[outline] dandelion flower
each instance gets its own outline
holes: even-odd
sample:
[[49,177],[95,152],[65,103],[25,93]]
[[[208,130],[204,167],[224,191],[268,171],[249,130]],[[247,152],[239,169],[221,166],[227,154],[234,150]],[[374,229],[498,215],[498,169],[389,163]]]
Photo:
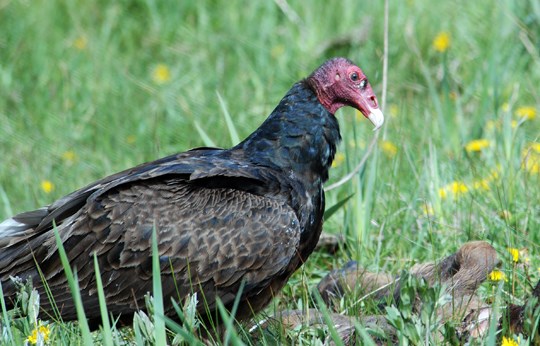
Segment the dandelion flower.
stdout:
[[486,148],[488,148],[491,144],[490,140],[484,139],[477,139],[471,141],[466,144],[465,149],[468,152],[477,152],[481,151]]
[[439,192],[439,196],[442,200],[443,199],[447,198],[448,194],[447,190],[445,189],[447,188],[440,188],[438,192]]
[[515,115],[520,118],[524,118],[528,120],[533,120],[536,116],[536,108],[531,106],[521,106],[523,107],[518,107],[515,112]]
[[492,170],[489,177],[490,181],[495,180],[497,180],[499,178],[500,166],[498,166],[498,167]]
[[75,161],[76,157],[75,151],[69,150],[62,153],[62,158],[65,162],[69,163],[73,163]]
[[447,32],[440,32],[435,38],[432,43],[435,50],[439,52],[444,52],[449,48],[450,44],[450,34]]
[[81,51],[86,49],[87,47],[87,38],[84,36],[79,36],[74,40],[72,44],[76,49]]
[[152,74],[152,80],[157,84],[164,84],[168,82],[171,78],[171,76],[170,71],[168,66],[164,64],[159,64],[153,69]]
[[538,143],[534,142],[529,145],[529,150],[532,150],[530,151],[537,153],[535,154],[540,154],[540,143]]
[[512,338],[504,336],[502,338],[501,346],[517,346],[520,344]]
[[54,190],[55,186],[54,185],[51,181],[47,180],[43,180],[41,183],[41,187],[44,192],[48,194],[49,193],[50,193]]
[[383,139],[380,143],[381,150],[388,156],[390,157],[394,157],[397,153],[398,149],[396,145],[390,141],[384,140]]
[[489,280],[494,281],[507,281],[506,274],[503,272],[499,270],[493,270],[488,276]]
[[512,257],[513,262],[515,262],[517,263],[519,259],[519,250],[516,248],[508,248],[508,251]]
[[37,344],[39,340],[41,340],[46,343],[49,339],[50,330],[49,326],[45,325],[43,325],[40,321],[39,326],[35,328],[27,338],[28,343],[33,344],[33,345]]
[[456,181],[455,181],[439,189],[439,196],[443,199],[451,195],[458,197],[468,192],[469,190],[467,186],[462,182]]
[[486,191],[490,190],[490,186],[489,185],[490,180],[488,179],[480,179],[482,180],[477,180],[473,182],[473,189],[478,190],[482,190]]
[[345,155],[342,153],[340,152],[336,153],[336,154],[332,163],[332,167],[337,167],[341,165],[344,161],[345,159]]
[[464,183],[460,182],[453,182],[452,184],[451,182],[450,188],[451,192],[455,195],[458,195],[466,193],[468,190],[467,186]]

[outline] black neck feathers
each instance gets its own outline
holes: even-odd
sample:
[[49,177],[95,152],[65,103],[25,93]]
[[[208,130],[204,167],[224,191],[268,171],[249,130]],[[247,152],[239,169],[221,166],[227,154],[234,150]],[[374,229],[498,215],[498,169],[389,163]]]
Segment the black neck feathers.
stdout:
[[322,183],[328,179],[328,171],[332,163],[338,145],[341,139],[338,122],[334,115],[324,108],[311,88],[304,80],[293,86],[263,124],[250,136],[234,148],[243,149],[251,161],[257,164],[271,166],[293,174],[312,183]]

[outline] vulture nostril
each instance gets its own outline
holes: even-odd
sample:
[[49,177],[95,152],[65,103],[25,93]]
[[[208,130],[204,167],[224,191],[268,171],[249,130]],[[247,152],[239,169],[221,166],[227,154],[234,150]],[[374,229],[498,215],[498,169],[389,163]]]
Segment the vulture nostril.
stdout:
[[373,108],[377,108],[378,107],[377,100],[375,96],[370,96],[371,106],[372,104]]

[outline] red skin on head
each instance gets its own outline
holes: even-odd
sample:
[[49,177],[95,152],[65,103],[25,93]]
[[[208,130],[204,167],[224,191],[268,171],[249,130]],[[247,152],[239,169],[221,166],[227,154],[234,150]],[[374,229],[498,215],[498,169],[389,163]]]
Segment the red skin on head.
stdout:
[[342,58],[334,58],[324,63],[307,78],[308,83],[316,93],[319,101],[330,113],[334,114],[340,108],[344,106],[350,106],[359,110],[367,118],[373,109],[378,109],[378,102],[370,84],[362,70],[348,59]]

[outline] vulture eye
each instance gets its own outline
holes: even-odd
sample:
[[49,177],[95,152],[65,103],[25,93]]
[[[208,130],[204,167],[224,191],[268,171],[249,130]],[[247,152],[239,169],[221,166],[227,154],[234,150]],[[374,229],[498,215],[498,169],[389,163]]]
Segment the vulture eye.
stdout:
[[350,75],[350,79],[354,82],[358,81],[359,78],[357,73],[355,72],[354,72]]

